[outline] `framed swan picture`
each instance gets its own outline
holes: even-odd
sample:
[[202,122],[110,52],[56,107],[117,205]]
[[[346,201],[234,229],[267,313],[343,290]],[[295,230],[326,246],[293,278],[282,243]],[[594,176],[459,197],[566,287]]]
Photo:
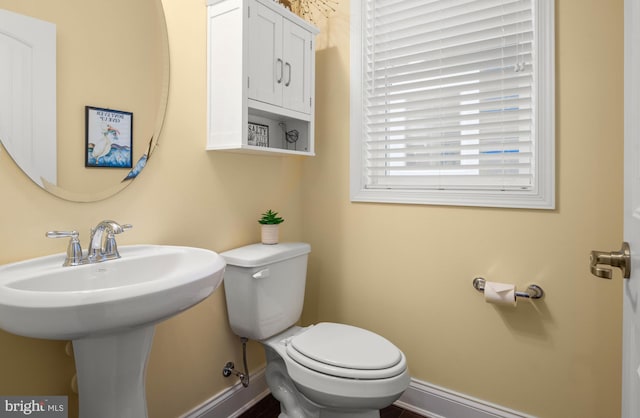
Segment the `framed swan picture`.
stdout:
[[133,134],[133,113],[124,111],[88,106],[85,106],[85,126],[86,130],[85,151],[85,167],[128,168],[132,168]]

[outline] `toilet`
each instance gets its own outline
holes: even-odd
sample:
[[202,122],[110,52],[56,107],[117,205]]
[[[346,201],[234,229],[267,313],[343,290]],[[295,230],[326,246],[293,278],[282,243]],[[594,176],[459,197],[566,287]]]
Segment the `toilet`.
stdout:
[[308,243],[282,243],[274,245],[254,244],[221,253],[227,264],[224,282],[229,322],[234,333],[238,336],[259,341],[265,349],[267,364],[265,375],[271,393],[281,404],[281,418],[380,418],[379,410],[392,404],[407,389],[410,379],[404,354],[385,338],[367,330],[349,325],[325,322],[305,327],[296,326],[302,311],[306,279],[307,261],[311,248]]

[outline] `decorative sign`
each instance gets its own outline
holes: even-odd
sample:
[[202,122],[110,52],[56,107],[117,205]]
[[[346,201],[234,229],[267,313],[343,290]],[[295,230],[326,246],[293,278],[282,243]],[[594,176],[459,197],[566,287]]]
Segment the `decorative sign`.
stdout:
[[263,147],[269,147],[269,126],[255,123],[248,122],[248,145]]

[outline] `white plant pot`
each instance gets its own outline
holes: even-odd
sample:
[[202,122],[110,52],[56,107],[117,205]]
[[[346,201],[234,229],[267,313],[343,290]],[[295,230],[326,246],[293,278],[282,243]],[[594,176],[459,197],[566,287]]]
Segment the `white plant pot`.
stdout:
[[275,224],[265,224],[261,226],[261,242],[268,245],[277,244],[279,239],[279,225]]

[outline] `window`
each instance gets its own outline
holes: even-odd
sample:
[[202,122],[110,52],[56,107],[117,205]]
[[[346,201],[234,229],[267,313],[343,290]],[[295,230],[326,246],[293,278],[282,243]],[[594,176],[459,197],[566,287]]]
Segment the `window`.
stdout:
[[351,27],[351,201],[464,205],[553,209],[555,204],[554,123],[554,33],[553,0],[352,0]]

